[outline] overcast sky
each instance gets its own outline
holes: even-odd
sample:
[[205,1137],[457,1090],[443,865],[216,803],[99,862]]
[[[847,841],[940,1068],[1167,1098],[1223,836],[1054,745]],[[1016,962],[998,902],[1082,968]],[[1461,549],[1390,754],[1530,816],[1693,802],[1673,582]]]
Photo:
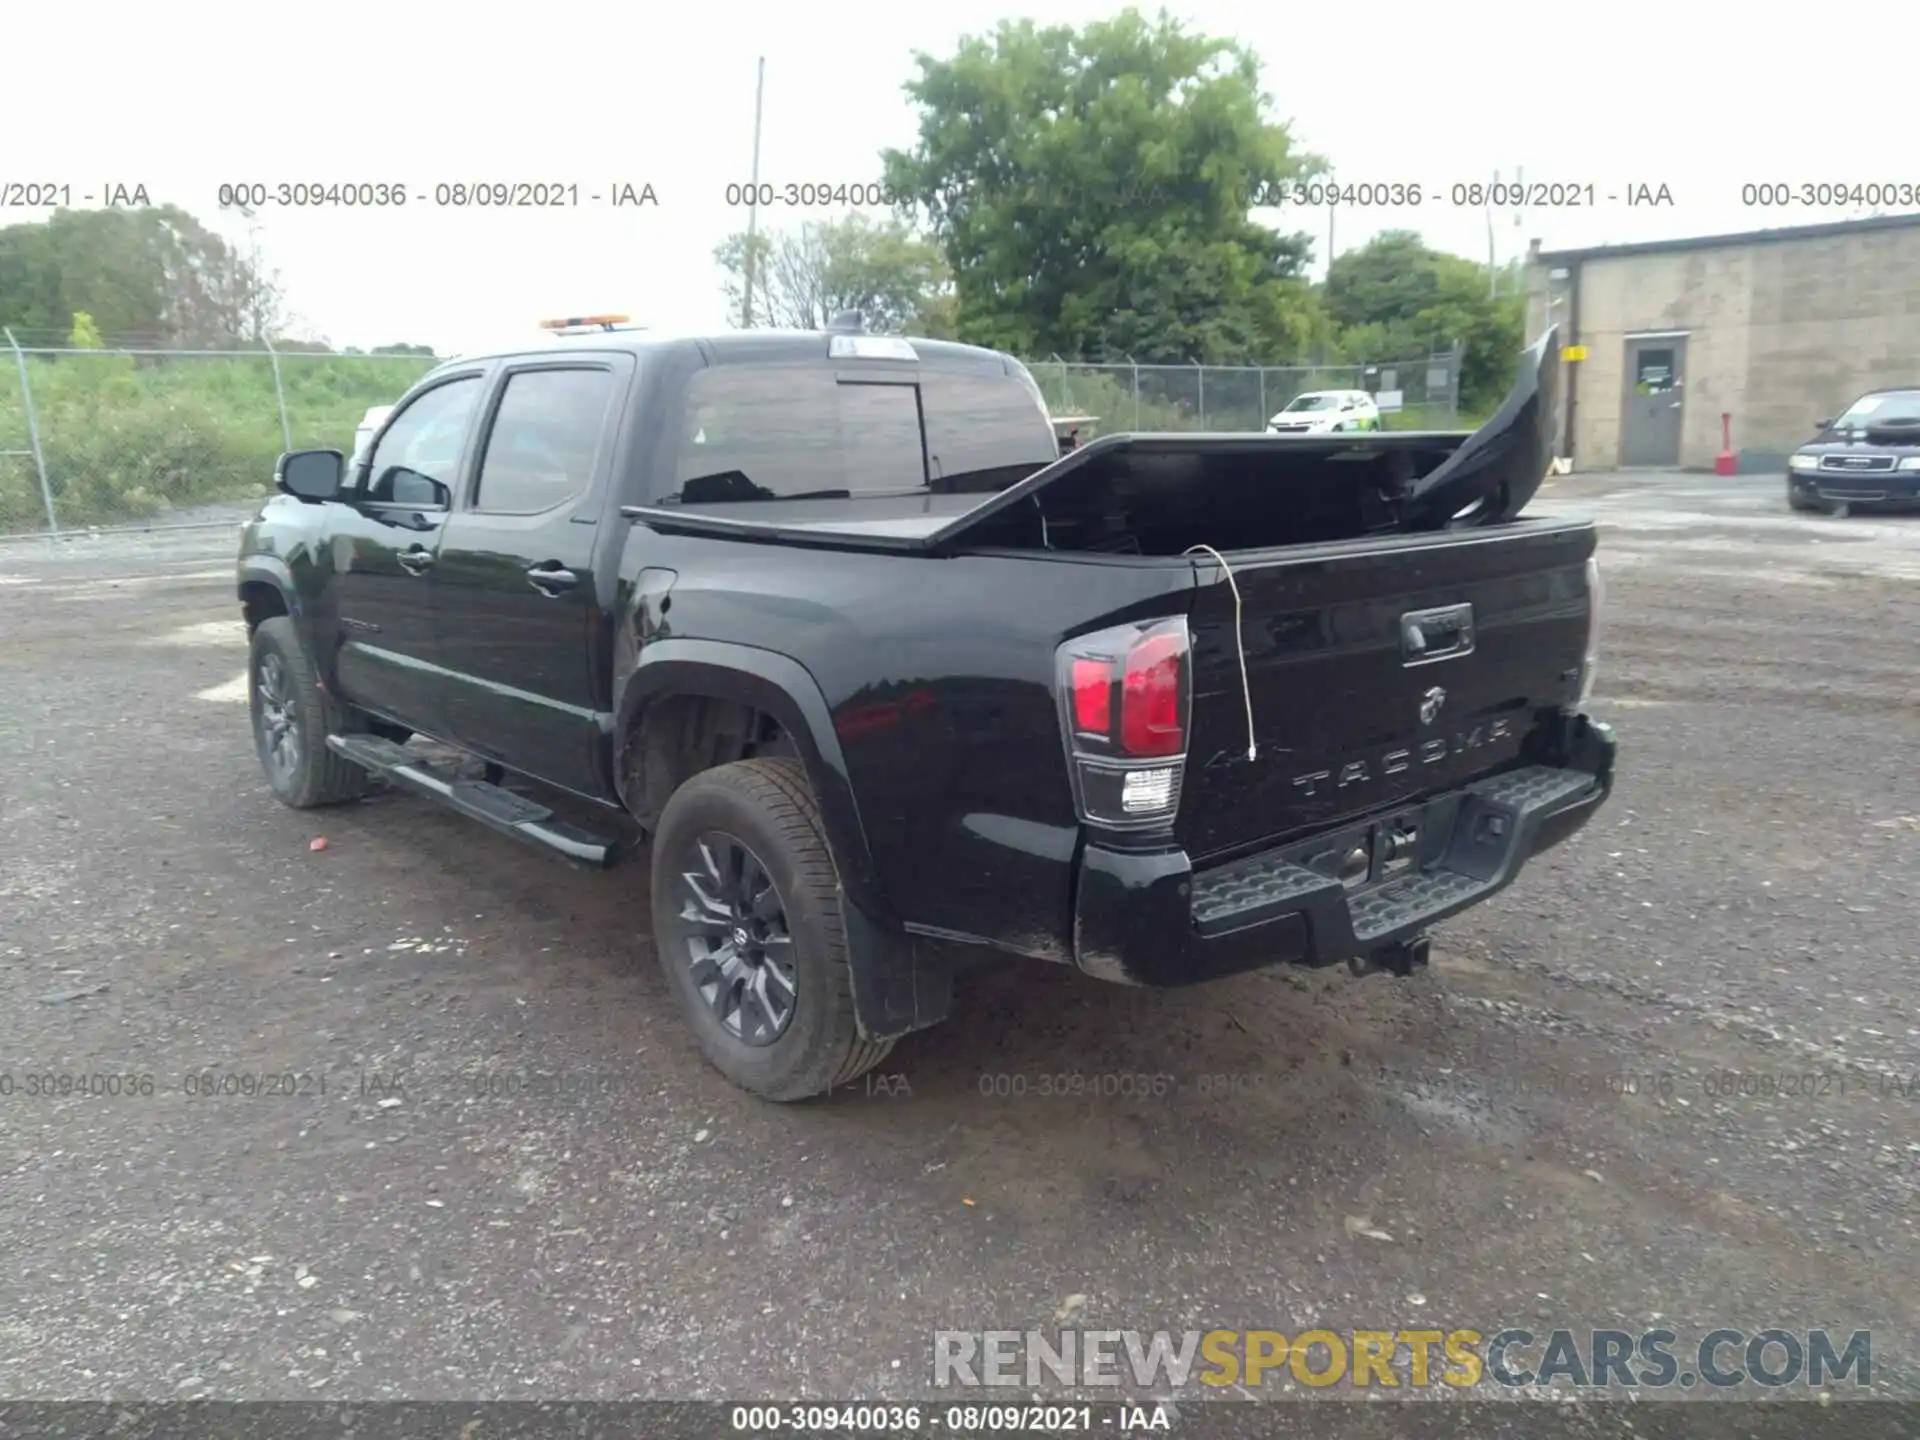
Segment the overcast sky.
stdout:
[[[7,20],[10,63],[0,135],[0,180],[139,183],[213,222],[222,181],[398,181],[430,196],[436,182],[503,179],[578,183],[581,208],[537,211],[268,212],[258,238],[304,326],[338,344],[431,343],[444,353],[522,339],[540,317],[613,310],[660,329],[705,328],[726,323],[712,247],[746,218],[723,194],[750,174],[756,57],[767,58],[762,179],[846,183],[878,179],[877,151],[913,142],[916,117],[902,89],[915,49],[948,54],[961,34],[987,32],[1002,16],[1081,24],[1119,8],[1064,0],[825,3],[454,5],[336,0],[295,10],[181,0],[164,6],[23,6]],[[1451,184],[1511,175],[1597,187],[1599,208],[1501,215],[1494,239],[1504,260],[1540,236],[1550,248],[1810,223],[1864,212],[1743,208],[1744,182],[1920,182],[1914,85],[1858,78],[1914,52],[1920,7],[1853,3],[1773,22],[1702,0],[1563,6],[1508,0],[1318,5],[1251,0],[1193,0],[1170,11],[1209,33],[1241,39],[1262,58],[1274,114],[1349,180],[1420,182],[1428,197],[1418,211],[1342,210],[1332,239],[1344,251],[1382,227],[1416,227],[1432,244],[1480,258],[1489,251],[1486,214],[1448,203]],[[621,182],[654,186],[658,206],[622,210],[584,200]],[[1628,208],[1625,193],[1638,184],[1671,191],[1672,207]],[[832,212],[761,211],[763,227]],[[1322,210],[1291,223],[1328,241]]]

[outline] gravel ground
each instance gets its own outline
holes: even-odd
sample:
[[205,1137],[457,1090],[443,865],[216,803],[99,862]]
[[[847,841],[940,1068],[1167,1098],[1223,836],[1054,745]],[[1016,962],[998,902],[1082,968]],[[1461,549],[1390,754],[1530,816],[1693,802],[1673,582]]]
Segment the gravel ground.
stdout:
[[[1920,1311],[1920,1008],[1913,996],[1920,826],[1915,638],[1920,626],[1920,521],[1789,516],[1774,482],[1661,475],[1561,480],[1536,507],[1601,519],[1609,604],[1598,712],[1619,728],[1622,778],[1601,818],[1493,901],[1439,929],[1432,972],[1412,980],[1274,971],[1179,993],[1133,992],[1034,964],[964,978],[951,1022],[904,1042],[870,1082],[799,1108],[755,1103],[702,1066],[649,955],[644,871],[576,872],[403,795],[299,815],[269,798],[248,742],[229,530],[0,546],[0,1214],[0,1394],[16,1398],[506,1398],[927,1396],[934,1330],[1051,1327],[1064,1305],[1085,1328],[1364,1327],[1872,1328],[1876,1388],[1911,1395]],[[1035,1092],[1060,1074],[1174,1077],[1166,1092],[1065,1098]],[[151,1075],[153,1094],[35,1096],[32,1075]],[[186,1076],[292,1075],[296,1094],[187,1095]],[[1721,1098],[1718,1074],[1787,1093]]]

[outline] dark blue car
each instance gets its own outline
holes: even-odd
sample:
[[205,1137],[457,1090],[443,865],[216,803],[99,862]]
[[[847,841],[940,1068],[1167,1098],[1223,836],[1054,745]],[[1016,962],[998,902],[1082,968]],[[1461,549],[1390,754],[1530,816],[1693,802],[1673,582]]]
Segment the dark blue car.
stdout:
[[1822,510],[1840,517],[1857,508],[1885,509],[1920,508],[1920,386],[1874,390],[1858,398],[1837,418],[1820,422],[1819,434],[1790,455],[1786,498],[1794,510]]

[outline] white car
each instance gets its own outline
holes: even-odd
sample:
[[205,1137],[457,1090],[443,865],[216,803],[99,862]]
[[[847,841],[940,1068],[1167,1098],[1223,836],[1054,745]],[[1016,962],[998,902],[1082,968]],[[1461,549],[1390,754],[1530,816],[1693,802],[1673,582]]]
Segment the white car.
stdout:
[[348,464],[349,472],[365,458],[375,433],[393,409],[393,405],[376,405],[368,408],[362,420],[356,428],[353,451]]
[[1373,397],[1366,391],[1340,390],[1304,393],[1296,397],[1281,411],[1270,418],[1267,433],[1286,434],[1316,434],[1357,431],[1374,431],[1382,428],[1380,413]]

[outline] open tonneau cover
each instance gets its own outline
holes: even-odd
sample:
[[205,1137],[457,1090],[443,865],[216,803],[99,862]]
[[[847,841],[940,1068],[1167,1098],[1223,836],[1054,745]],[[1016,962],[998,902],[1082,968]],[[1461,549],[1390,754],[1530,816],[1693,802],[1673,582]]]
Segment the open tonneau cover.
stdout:
[[718,506],[691,504],[625,506],[621,514],[661,532],[794,545],[925,554],[948,553],[999,528],[988,523],[1019,506],[1035,506],[1047,491],[1087,488],[1099,471],[1122,462],[1150,469],[1157,461],[1272,461],[1289,472],[1331,465],[1359,476],[1397,470],[1402,477],[1387,520],[1344,537],[1322,533],[1317,539],[1358,538],[1365,533],[1421,531],[1501,523],[1515,518],[1536,492],[1551,463],[1560,361],[1557,331],[1551,328],[1520,357],[1515,383],[1498,412],[1475,432],[1380,432],[1296,436],[1259,433],[1115,434],[1098,438],[984,500],[973,494],[756,501]]

